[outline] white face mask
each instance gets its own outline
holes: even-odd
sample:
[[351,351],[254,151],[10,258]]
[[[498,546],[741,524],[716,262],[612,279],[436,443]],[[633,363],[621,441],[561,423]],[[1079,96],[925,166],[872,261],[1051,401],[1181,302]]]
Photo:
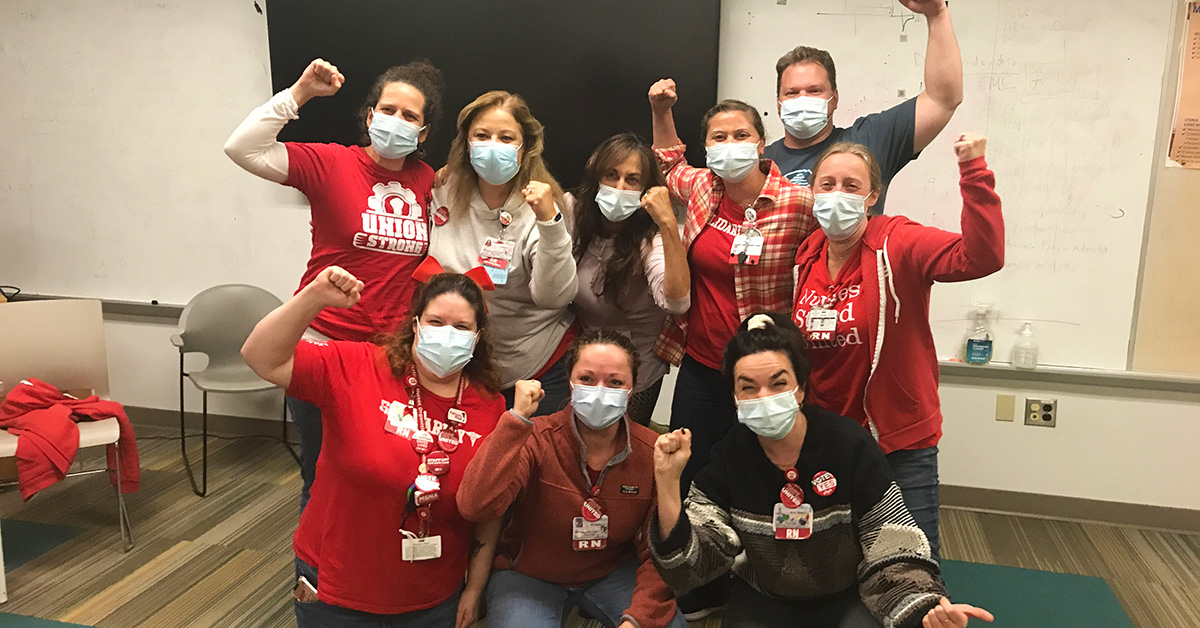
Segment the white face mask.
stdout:
[[417,357],[426,368],[436,376],[440,378],[460,370],[471,360],[478,335],[477,333],[457,329],[449,325],[437,326],[429,326],[419,325],[416,346]]
[[725,181],[731,183],[736,183],[744,179],[758,164],[759,158],[757,143],[743,142],[726,142],[707,147],[707,165],[710,170]]
[[588,428],[598,431],[609,427],[625,414],[628,398],[630,391],[626,389],[611,388],[600,386],[590,386],[579,384],[572,384],[572,398],[571,403],[574,413]]
[[605,218],[612,222],[620,222],[626,220],[641,207],[641,191],[635,190],[619,190],[606,185],[600,184],[595,199],[598,206]]
[[426,127],[419,127],[399,117],[375,112],[368,130],[372,147],[382,157],[388,159],[398,159],[414,152],[419,147],[419,134]]
[[866,197],[844,192],[837,191],[814,194],[813,214],[826,236],[832,239],[841,239],[854,232],[866,215]]
[[795,397],[798,387],[789,391],[765,397],[737,401],[737,419],[758,436],[774,440],[780,440],[790,432],[795,422],[796,417],[799,412],[799,403]]
[[799,139],[809,139],[820,133],[826,126],[828,122],[828,104],[831,99],[823,99],[815,97],[801,96],[786,100],[780,101],[780,118],[789,133]]

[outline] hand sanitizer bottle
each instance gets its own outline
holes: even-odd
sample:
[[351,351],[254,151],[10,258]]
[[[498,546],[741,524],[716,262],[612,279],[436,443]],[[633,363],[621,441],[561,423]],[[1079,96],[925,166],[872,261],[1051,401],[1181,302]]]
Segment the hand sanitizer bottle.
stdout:
[[1021,330],[1018,338],[1012,349],[1011,361],[1014,367],[1022,369],[1033,369],[1037,366],[1038,345],[1034,335],[1031,322],[1025,321]]
[[964,360],[971,364],[987,364],[992,358],[994,336],[988,322],[988,316],[990,312],[990,306],[986,304],[975,304],[971,326],[967,333],[964,345]]

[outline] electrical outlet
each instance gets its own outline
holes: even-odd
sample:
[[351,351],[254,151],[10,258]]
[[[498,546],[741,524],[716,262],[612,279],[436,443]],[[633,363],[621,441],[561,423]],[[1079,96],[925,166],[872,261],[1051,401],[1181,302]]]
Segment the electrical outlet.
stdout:
[[996,408],[995,417],[997,421],[1010,422],[1014,422],[1015,412],[1015,395],[1011,394],[998,394],[996,400]]
[[1057,399],[1042,399],[1026,398],[1024,408],[1025,425],[1033,425],[1054,428],[1056,425]]

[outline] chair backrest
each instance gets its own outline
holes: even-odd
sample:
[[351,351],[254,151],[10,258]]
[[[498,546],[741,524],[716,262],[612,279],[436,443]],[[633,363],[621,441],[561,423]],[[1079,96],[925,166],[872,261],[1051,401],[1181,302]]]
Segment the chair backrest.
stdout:
[[198,294],[187,304],[180,317],[178,335],[182,341],[181,352],[201,352],[208,356],[210,367],[233,363],[241,363],[240,349],[256,324],[267,314],[283,303],[273,294],[259,287],[243,284],[224,284],[207,289]]
[[58,299],[0,303],[0,383],[0,395],[12,389],[23,379],[38,378],[63,390],[90,389],[104,398],[109,392],[108,369],[101,302],[97,300]]

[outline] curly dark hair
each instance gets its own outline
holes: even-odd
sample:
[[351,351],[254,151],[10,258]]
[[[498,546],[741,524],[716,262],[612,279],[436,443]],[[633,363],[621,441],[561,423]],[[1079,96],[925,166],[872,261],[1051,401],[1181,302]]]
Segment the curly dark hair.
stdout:
[[[442,99],[445,85],[442,72],[429,61],[423,58],[403,65],[391,67],[377,77],[366,97],[359,114],[362,131],[362,143],[368,146],[370,142],[367,119],[378,103],[384,88],[390,83],[403,83],[411,86],[421,93],[425,100],[423,114],[425,124],[431,131],[442,117]],[[423,158],[425,154],[423,142],[415,153],[418,158]]]
[[[734,383],[734,367],[739,360],[748,356],[766,352],[780,352],[789,358],[796,378],[802,389],[807,390],[811,367],[804,336],[788,314],[774,312],[755,313],[745,319],[739,326],[734,336],[724,350],[722,376],[731,391]],[[754,329],[749,328],[749,323],[759,315],[764,315],[771,321]]]
[[[576,262],[580,259],[595,238],[599,236],[606,221],[595,201],[601,180],[606,172],[632,155],[640,157],[645,190],[666,184],[650,144],[644,139],[634,133],[623,133],[608,138],[599,145],[587,161],[580,186],[574,191],[575,205],[573,212],[575,237],[573,252]],[[644,272],[643,246],[647,245],[660,229],[647,211],[638,211],[619,224],[619,230],[614,238],[614,250],[605,267],[602,297],[608,302],[621,309],[626,301],[632,278]]]
[[489,342],[487,330],[488,318],[482,289],[472,280],[464,275],[456,273],[441,273],[430,278],[426,283],[418,285],[414,293],[407,317],[394,333],[381,338],[380,343],[384,348],[394,375],[400,378],[413,360],[412,351],[415,334],[412,322],[420,318],[431,301],[437,297],[446,294],[456,294],[468,302],[474,311],[479,338],[475,346],[472,358],[462,370],[473,386],[493,395],[499,392],[501,385],[500,373]]

